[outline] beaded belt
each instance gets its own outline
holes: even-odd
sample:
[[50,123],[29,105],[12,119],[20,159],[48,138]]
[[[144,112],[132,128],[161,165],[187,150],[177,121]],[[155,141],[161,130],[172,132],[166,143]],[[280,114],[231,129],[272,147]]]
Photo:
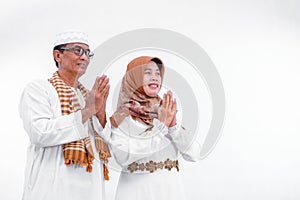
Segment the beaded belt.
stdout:
[[145,163],[140,163],[134,162],[130,164],[129,164],[127,169],[132,173],[139,170],[142,171],[146,170],[145,169],[151,173],[159,169],[163,169],[164,168],[169,170],[170,171],[173,167],[177,169],[178,172],[179,170],[179,165],[178,160],[175,160],[173,161],[168,158],[168,159],[163,162],[164,161],[157,162],[159,163],[155,162],[154,163],[151,159],[149,162]]

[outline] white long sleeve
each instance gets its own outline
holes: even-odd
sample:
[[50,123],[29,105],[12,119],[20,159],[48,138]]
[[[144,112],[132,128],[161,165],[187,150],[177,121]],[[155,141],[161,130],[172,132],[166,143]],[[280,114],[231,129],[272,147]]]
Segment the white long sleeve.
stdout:
[[154,121],[154,128],[150,131],[145,131],[149,127],[139,122],[134,120],[130,117],[126,117],[123,121],[117,128],[112,127],[112,136],[110,141],[110,145],[113,151],[115,157],[117,161],[120,165],[125,166],[131,163],[140,159],[146,158],[162,150],[171,144],[170,140],[164,136],[168,133],[168,129],[160,122],[156,118]]
[[179,125],[169,128],[169,134],[167,135],[171,140],[177,148],[185,160],[190,161],[199,161],[200,159],[200,154],[201,148],[200,144],[196,141],[196,134],[189,131],[183,128],[183,127]]
[[63,115],[55,115],[55,111],[59,110],[61,105],[50,98],[58,97],[55,88],[51,84],[44,81],[36,81],[31,83],[26,86],[21,98],[19,106],[19,112],[23,122],[24,127],[29,136],[31,143],[36,145],[40,147],[44,147],[58,145],[82,139],[88,136],[88,132],[86,127],[82,123],[82,118],[81,111],[62,116]]

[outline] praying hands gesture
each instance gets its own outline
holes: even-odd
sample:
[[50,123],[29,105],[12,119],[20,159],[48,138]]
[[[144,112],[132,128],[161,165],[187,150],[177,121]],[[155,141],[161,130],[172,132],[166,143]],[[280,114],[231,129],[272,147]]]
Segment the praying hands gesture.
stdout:
[[85,107],[82,111],[83,119],[82,118],[83,123],[94,114],[97,116],[102,126],[104,127],[106,122],[106,116],[105,112],[106,108],[106,102],[109,92],[110,87],[109,82],[109,78],[105,75],[100,76],[102,77],[97,77],[95,81],[94,85],[91,91],[88,92],[86,98],[86,103]]
[[163,95],[163,98],[162,103],[158,110],[158,119],[168,127],[172,127],[172,126],[176,125],[176,118],[177,106],[176,99],[173,100],[173,95],[171,91],[168,91],[167,93]]

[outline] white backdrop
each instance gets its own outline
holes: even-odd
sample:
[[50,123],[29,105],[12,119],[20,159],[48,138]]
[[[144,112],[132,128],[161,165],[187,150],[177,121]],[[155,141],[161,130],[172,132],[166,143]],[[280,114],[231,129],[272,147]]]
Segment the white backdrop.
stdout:
[[[299,59],[300,45],[300,2],[296,0],[270,0],[266,1],[256,0],[230,0],[224,1],[184,0],[161,0],[143,1],[139,0],[115,1],[69,0],[64,2],[56,0],[42,1],[34,0],[22,1],[10,0],[0,5],[1,45],[0,51],[1,59],[1,100],[0,131],[1,137],[0,198],[4,200],[14,200],[21,199],[27,146],[29,141],[18,115],[18,102],[25,84],[35,78],[48,78],[56,68],[52,56],[52,44],[56,33],[68,28],[75,28],[83,30],[89,34],[92,50],[108,39],[120,33],[135,29],[148,27],[169,29],[185,35],[198,43],[208,54],[216,65],[224,84],[227,102],[226,120],[222,136],[213,152],[204,160],[198,163],[186,163],[182,168],[188,199],[223,200],[245,200],[262,199],[279,200],[300,199],[300,144],[300,97],[299,93],[300,79]],[[109,199],[113,197],[118,176],[113,171],[111,181],[106,185]]]

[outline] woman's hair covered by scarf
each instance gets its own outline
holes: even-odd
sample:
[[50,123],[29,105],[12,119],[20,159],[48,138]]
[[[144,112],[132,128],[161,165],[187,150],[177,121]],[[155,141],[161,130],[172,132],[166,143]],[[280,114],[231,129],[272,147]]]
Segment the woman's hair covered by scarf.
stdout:
[[126,72],[123,78],[118,98],[117,109],[114,114],[110,118],[111,124],[116,128],[129,114],[135,120],[141,121],[150,126],[150,130],[153,126],[153,118],[157,118],[158,114],[158,107],[160,106],[161,100],[160,96],[151,97],[146,94],[143,88],[143,82],[144,72],[147,65],[151,61],[156,63],[160,71],[161,80],[163,81],[164,74],[165,68],[163,62],[159,58],[146,56],[142,56],[132,60],[127,66]]

